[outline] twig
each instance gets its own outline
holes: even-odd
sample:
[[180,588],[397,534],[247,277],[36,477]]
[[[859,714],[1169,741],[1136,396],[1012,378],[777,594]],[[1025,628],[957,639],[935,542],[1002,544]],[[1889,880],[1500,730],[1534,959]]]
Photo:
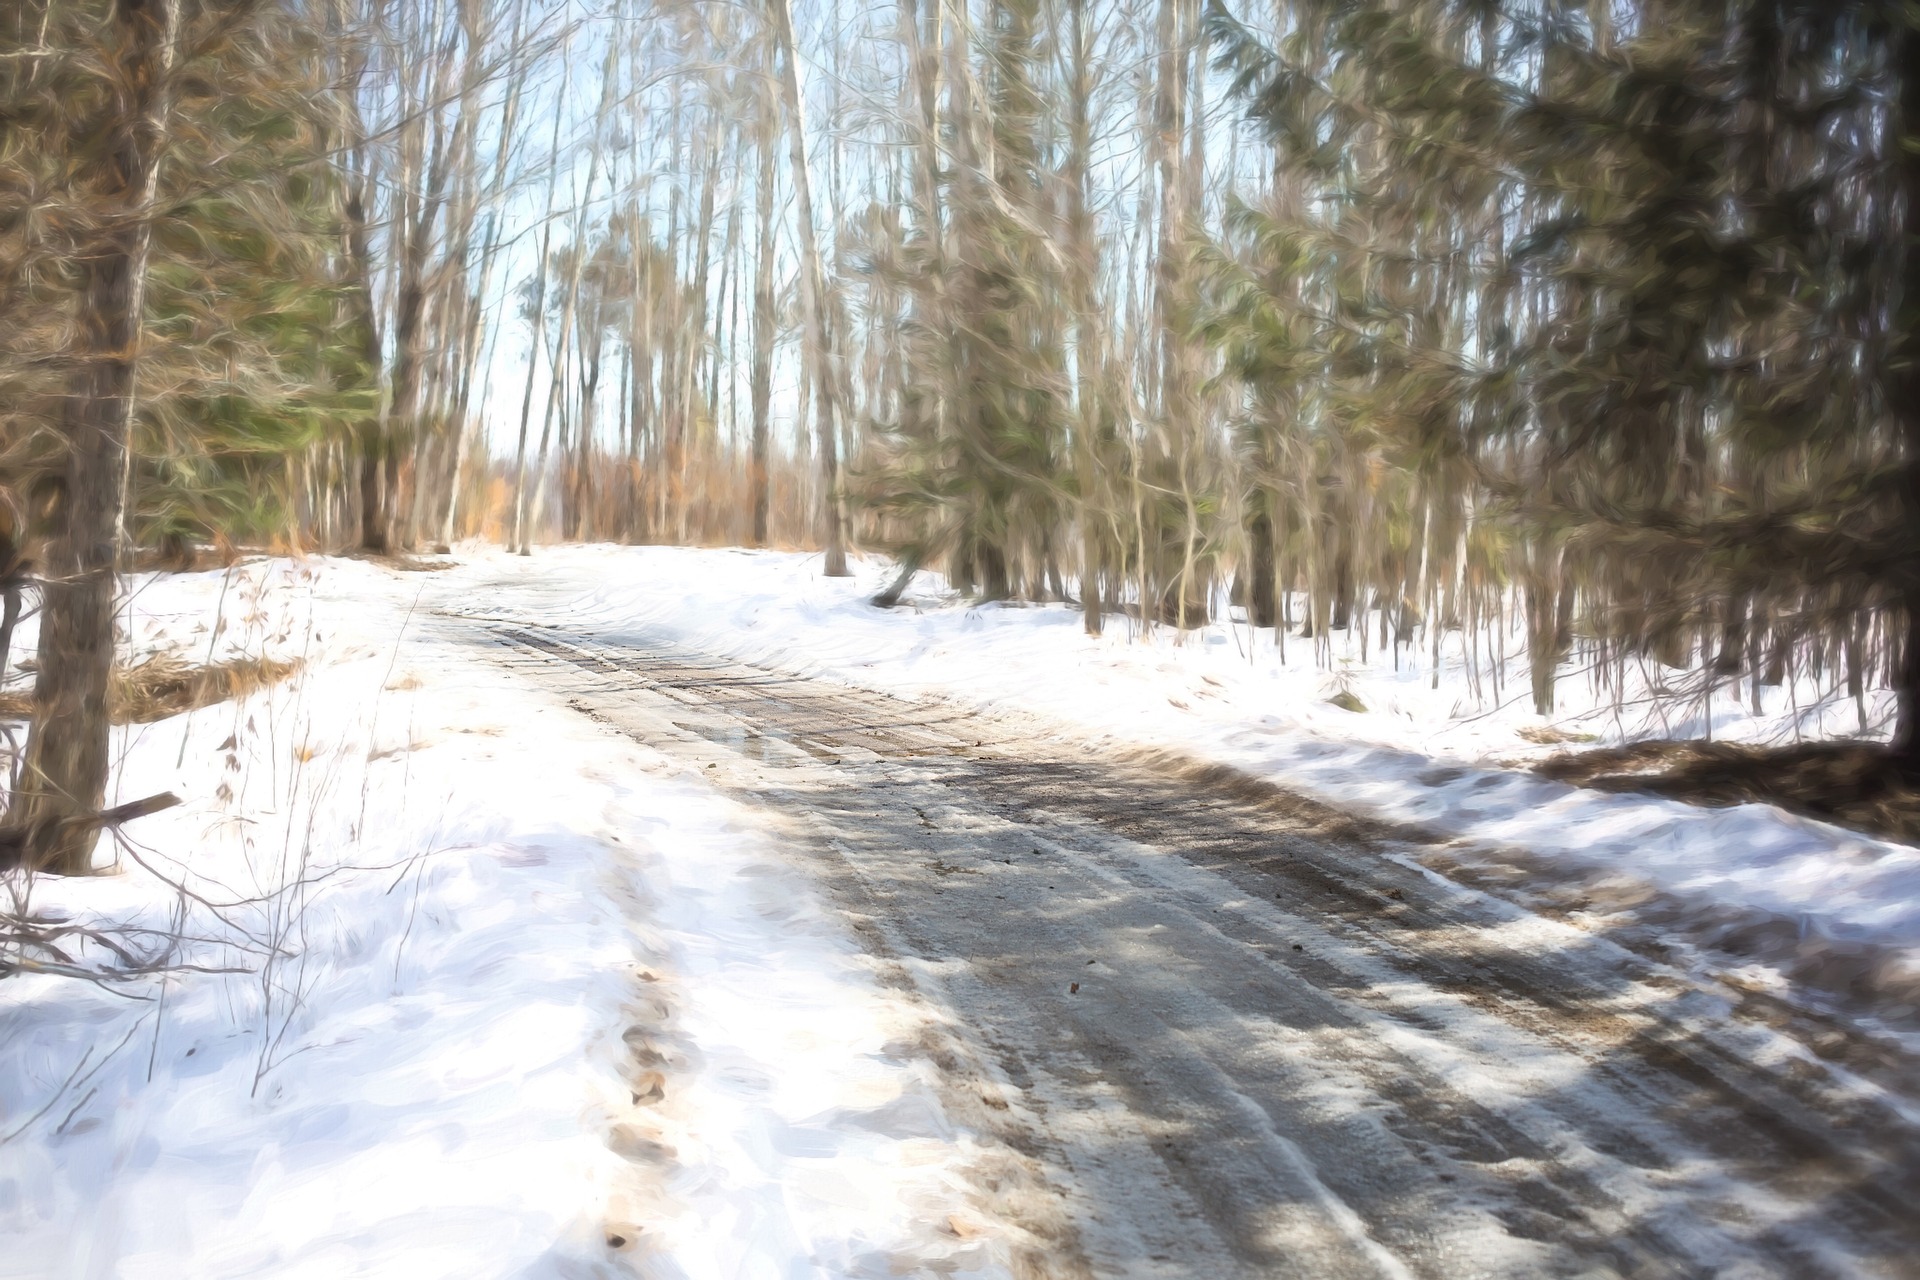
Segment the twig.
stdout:
[[[221,592],[217,602],[215,622],[210,633],[207,657],[203,665],[211,668],[218,640],[224,625],[224,604],[236,564],[229,564],[224,574]],[[176,770],[182,766],[191,731],[192,717],[190,712],[183,721],[182,739],[176,760]]]
[[67,1078],[42,1107],[8,1134],[0,1137],[0,1146],[14,1140],[50,1111],[57,1102],[76,1084],[84,1084],[122,1049],[139,1029],[142,1018],[136,1021],[119,1043],[99,1060],[85,1075],[80,1074],[93,1054],[93,1047],[89,1046]]

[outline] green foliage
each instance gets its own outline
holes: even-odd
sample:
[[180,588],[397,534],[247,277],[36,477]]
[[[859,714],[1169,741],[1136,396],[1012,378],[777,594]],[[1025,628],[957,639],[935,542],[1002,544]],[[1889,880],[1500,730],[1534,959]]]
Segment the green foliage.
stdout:
[[[375,408],[375,376],[365,365],[366,336],[345,320],[338,181],[325,153],[328,100],[319,46],[294,6],[270,3],[250,9],[243,23],[223,3],[183,3],[179,58],[170,83],[138,372],[128,528],[139,546],[180,539],[282,540],[295,525],[293,464]],[[58,470],[53,414],[62,388],[55,353],[74,320],[74,252],[93,226],[93,169],[106,99],[91,60],[89,5],[55,5],[47,59],[24,74],[19,63],[0,68],[0,110],[12,123],[0,136],[0,313],[36,319],[0,325],[0,420],[7,487],[29,492]]]
[[[1307,529],[1328,518],[1382,549],[1383,590],[1403,580],[1412,511],[1447,530],[1428,553],[1449,556],[1455,530],[1466,530],[1490,572],[1505,563],[1526,589],[1542,706],[1570,622],[1624,649],[1671,656],[1680,637],[1761,610],[1783,628],[1824,628],[1834,612],[1882,607],[1898,592],[1903,513],[1887,496],[1901,459],[1885,391],[1891,282],[1875,255],[1899,238],[1885,122],[1893,71],[1871,7],[1743,3],[1644,5],[1618,30],[1615,6],[1580,5],[1531,20],[1485,7],[1363,0],[1295,5],[1284,39],[1261,38],[1216,3],[1210,21],[1223,66],[1277,153],[1270,200],[1234,211],[1225,245],[1208,255],[1206,332],[1248,394],[1243,435],[1260,483]],[[1308,559],[1341,553],[1310,535]]]
[[366,344],[346,295],[338,177],[326,160],[324,72],[312,34],[281,12],[251,26],[184,78],[162,184],[165,218],[157,224],[154,258],[149,274],[147,350],[129,525],[139,545],[155,545],[170,537],[278,542],[297,525],[294,464],[323,442],[345,440],[356,423],[377,411],[377,376],[365,363]]
[[926,228],[916,241],[870,259],[871,269],[913,300],[904,335],[912,377],[903,389],[894,420],[869,423],[879,446],[856,478],[866,505],[887,517],[892,549],[911,564],[943,564],[958,587],[998,599],[1019,590],[1018,565],[1023,561],[1037,574],[1051,548],[1037,543],[1059,525],[1064,511],[1059,477],[1065,445],[1066,373],[1055,319],[1062,275],[1050,250],[1040,151],[1042,108],[1033,82],[1039,49],[1037,4],[1030,0],[1004,0],[994,6],[983,52],[985,159],[946,175],[944,204],[950,216],[937,252]]

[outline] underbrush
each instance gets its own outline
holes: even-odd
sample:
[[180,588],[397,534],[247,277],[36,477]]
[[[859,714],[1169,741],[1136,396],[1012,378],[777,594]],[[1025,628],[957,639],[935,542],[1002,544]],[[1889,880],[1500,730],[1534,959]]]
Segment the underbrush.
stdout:
[[[109,718],[114,725],[149,724],[178,714],[242,698],[258,690],[284,682],[299,671],[302,663],[255,656],[243,656],[208,664],[189,662],[175,653],[161,653],[134,664],[117,665],[111,676],[108,694]],[[32,694],[28,689],[0,692],[0,720],[26,720],[32,716]]]
[[1535,765],[1536,772],[1551,779],[1611,792],[1644,792],[1711,806],[1764,803],[1868,833],[1920,843],[1920,779],[1900,769],[1884,747],[1870,742],[1824,742],[1775,747],[1730,743],[1664,740],[1561,754]]

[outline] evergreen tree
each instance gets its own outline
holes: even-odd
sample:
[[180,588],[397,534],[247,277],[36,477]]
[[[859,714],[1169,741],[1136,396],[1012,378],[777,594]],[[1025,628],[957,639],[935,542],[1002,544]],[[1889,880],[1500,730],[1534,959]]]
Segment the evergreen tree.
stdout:
[[[1644,5],[1616,30],[1612,5],[1553,7],[1528,20],[1465,5],[1360,3],[1292,7],[1293,29],[1269,44],[1218,7],[1212,21],[1240,90],[1275,146],[1277,182],[1304,182],[1305,198],[1239,214],[1240,252],[1215,258],[1212,326],[1264,418],[1261,451],[1332,434],[1405,480],[1370,520],[1343,510],[1330,523],[1394,561],[1395,525],[1424,504],[1427,564],[1442,558],[1458,514],[1433,525],[1434,500],[1465,482],[1474,537],[1523,590],[1537,709],[1551,711],[1553,673],[1577,632],[1615,658],[1634,653],[1763,681],[1753,654],[1812,636],[1849,636],[1899,603],[1906,533],[1888,488],[1902,461],[1885,386],[1892,280],[1874,270],[1877,249],[1899,238],[1887,125],[1893,70],[1867,10],[1770,3]],[[1302,492],[1298,524],[1319,514]],[[1346,501],[1361,477],[1347,468]]]
[[330,337],[332,263],[327,172],[312,122],[319,45],[295,8],[218,0],[100,0],[42,8],[37,48],[0,69],[0,251],[0,429],[5,487],[26,519],[15,523],[11,560],[42,547],[40,650],[34,716],[11,818],[30,864],[68,872],[87,871],[106,774],[105,692],[113,657],[117,573],[138,538],[178,534],[242,537],[287,531],[292,520],[287,462],[342,411],[349,362]]
[[1043,108],[1034,82],[1041,41],[1036,0],[1000,0],[991,7],[980,78],[986,92],[975,119],[956,119],[958,162],[948,177],[941,204],[948,213],[937,257],[926,234],[899,255],[901,282],[913,301],[908,378],[895,421],[876,425],[886,436],[881,470],[868,476],[867,500],[896,521],[895,550],[911,565],[941,563],[957,586],[997,600],[1055,576],[1053,535],[1063,518],[1060,471],[1066,428],[1065,370],[1058,313],[1062,283],[1042,165]]

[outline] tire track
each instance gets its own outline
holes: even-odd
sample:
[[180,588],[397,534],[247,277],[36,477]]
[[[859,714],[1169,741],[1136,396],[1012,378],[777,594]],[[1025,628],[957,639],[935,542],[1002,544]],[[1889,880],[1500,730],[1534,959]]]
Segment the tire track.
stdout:
[[1920,1163],[1905,1101],[1844,1074],[1778,1031],[1741,1020],[1726,995],[1582,929],[1527,913],[1419,870],[1396,834],[1294,797],[1137,759],[1107,759],[1013,721],[909,702],[656,644],[625,644],[535,626],[467,630],[523,673],[614,728],[711,766],[709,776],[788,816],[796,843],[878,956],[906,976],[948,1024],[949,1083],[967,1118],[1038,1158],[1060,1182],[1091,1273],[1120,1276],[1739,1276],[1912,1275]]

